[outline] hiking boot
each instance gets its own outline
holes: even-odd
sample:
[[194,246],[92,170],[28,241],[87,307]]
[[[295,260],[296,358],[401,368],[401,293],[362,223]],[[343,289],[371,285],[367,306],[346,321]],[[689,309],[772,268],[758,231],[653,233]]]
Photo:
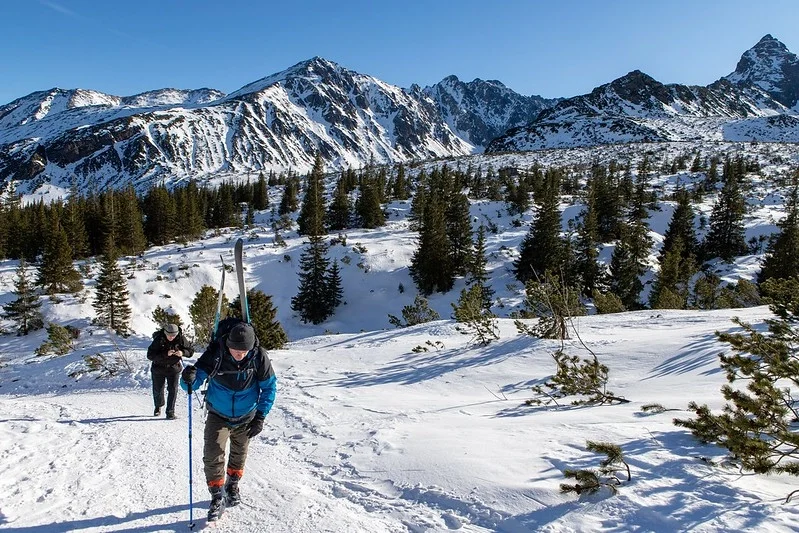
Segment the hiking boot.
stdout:
[[217,487],[209,489],[211,493],[211,500],[208,512],[207,521],[212,522],[218,520],[224,511],[225,509],[225,502],[223,496],[223,492],[221,487]]
[[225,486],[225,498],[227,507],[233,507],[241,503],[241,499],[238,484],[238,478],[229,478]]
[[161,408],[159,407],[155,407],[153,414],[153,416],[160,416],[161,412]]

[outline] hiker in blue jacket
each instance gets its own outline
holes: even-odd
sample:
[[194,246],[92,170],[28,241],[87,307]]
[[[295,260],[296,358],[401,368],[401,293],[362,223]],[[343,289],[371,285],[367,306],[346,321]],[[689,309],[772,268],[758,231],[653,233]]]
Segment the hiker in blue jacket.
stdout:
[[[208,379],[206,402],[208,411],[204,434],[204,450],[203,459],[205,476],[212,498],[209,510],[209,519],[216,519],[226,506],[235,506],[241,502],[238,483],[243,475],[250,439],[262,431],[265,417],[274,403],[276,392],[276,377],[265,349],[258,345],[254,329],[249,323],[239,322],[231,328],[229,333],[212,342],[194,365],[186,367],[182,372],[181,387],[190,393],[197,390]],[[228,440],[230,444],[229,459],[225,465],[225,450]]]

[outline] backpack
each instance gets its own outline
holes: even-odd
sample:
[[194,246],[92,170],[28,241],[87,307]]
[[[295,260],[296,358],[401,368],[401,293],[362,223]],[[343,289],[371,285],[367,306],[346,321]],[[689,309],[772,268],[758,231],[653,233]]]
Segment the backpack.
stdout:
[[[211,343],[217,342],[220,339],[227,336],[233,328],[236,325],[245,321],[237,317],[229,317],[220,321],[217,326],[216,331],[211,336]],[[260,345],[256,334],[256,347]]]
[[[217,326],[216,332],[212,334],[209,348],[218,343],[222,342],[236,325],[245,321],[240,318],[234,317],[229,317],[220,321]],[[214,377],[218,373],[221,364],[222,354],[219,348],[217,346],[215,357],[214,368],[211,374],[209,375],[209,379]],[[254,350],[260,348],[259,340],[256,333],[255,340]]]

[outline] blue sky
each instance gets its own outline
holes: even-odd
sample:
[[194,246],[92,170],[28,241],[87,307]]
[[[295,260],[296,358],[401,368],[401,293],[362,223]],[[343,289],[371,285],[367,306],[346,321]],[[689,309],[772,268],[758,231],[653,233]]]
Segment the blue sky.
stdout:
[[253,0],[127,0],[0,0],[0,104],[51,87],[91,89],[122,96],[165,87],[186,88],[212,87],[226,93],[316,55],[399,86],[430,85],[453,73],[462,80],[497,79],[519,93],[550,97],[579,95],[638,68],[665,83],[708,84],[733,70],[741,54],[768,32],[799,54],[799,1],[795,0],[604,0],[525,1],[521,0],[333,1],[272,2]]

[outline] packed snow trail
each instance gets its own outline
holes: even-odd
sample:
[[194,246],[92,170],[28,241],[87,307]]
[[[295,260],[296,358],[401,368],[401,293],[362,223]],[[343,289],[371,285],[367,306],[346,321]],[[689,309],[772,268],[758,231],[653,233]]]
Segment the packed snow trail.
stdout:
[[[129,389],[46,396],[6,398],[0,403],[0,440],[4,443],[0,458],[0,491],[5,494],[0,529],[13,532],[116,531],[145,532],[187,530],[189,514],[188,496],[186,399],[182,396],[184,416],[175,422],[151,416],[151,399],[146,389]],[[356,504],[332,494],[331,487],[312,472],[292,448],[277,439],[270,444],[257,438],[251,445],[246,475],[241,484],[243,504],[227,511],[215,528],[219,531],[408,531],[399,521],[372,516]],[[194,484],[196,529],[203,527],[210,497],[204,487],[202,464],[202,417],[195,416]]]
[[[174,421],[152,416],[152,402],[148,388],[127,389],[3,398],[0,404],[0,489],[5,496],[0,517],[0,530],[17,533],[42,533],[72,531],[128,531],[133,532],[186,531],[189,523],[186,395],[179,396],[177,411],[181,418]],[[344,483],[330,475],[313,459],[314,442],[309,453],[303,436],[315,433],[309,422],[278,406],[267,418],[267,429],[251,443],[245,476],[241,483],[243,504],[228,510],[214,527],[217,531],[287,532],[420,531],[435,529],[437,515],[442,529],[458,528],[462,531],[486,531],[478,526],[463,528],[460,520],[417,502],[408,501],[355,482]],[[195,399],[193,442],[194,512],[195,531],[204,527],[209,501],[202,468],[203,416]]]

